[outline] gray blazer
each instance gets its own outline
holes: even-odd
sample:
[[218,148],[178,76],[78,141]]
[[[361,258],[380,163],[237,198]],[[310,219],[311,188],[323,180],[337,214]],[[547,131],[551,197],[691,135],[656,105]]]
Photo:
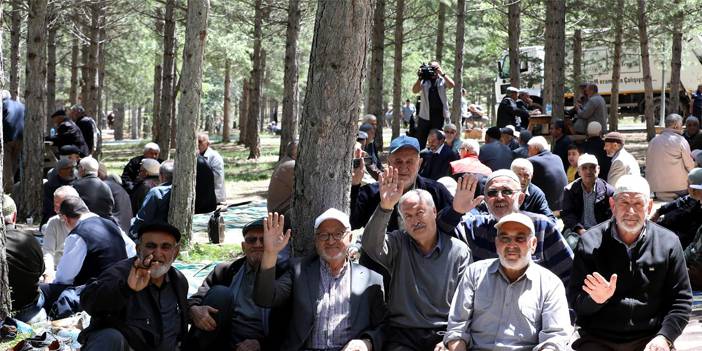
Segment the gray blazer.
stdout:
[[[275,279],[275,268],[259,271],[254,289],[254,300],[259,306],[268,308],[280,306],[287,303],[291,303],[291,318],[288,331],[280,350],[299,350],[304,349],[312,331],[316,313],[320,282],[320,258],[316,255],[310,257],[290,259],[290,269],[277,279]],[[372,340],[374,350],[380,350],[382,346],[381,329],[384,323],[387,312],[384,298],[382,276],[375,272],[355,263],[351,263],[351,282],[350,319],[353,338]]]

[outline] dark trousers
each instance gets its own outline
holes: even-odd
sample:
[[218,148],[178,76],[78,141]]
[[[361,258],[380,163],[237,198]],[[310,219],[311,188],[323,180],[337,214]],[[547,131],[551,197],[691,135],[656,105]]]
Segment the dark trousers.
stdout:
[[437,343],[441,342],[443,338],[444,329],[407,328],[389,326],[384,327],[385,339],[385,344],[383,350],[388,351],[433,351]]
[[80,305],[80,294],[86,285],[77,286],[49,283],[51,284],[40,284],[39,287],[44,297],[45,301],[43,307],[47,314],[53,319],[63,319],[83,310]]
[[5,193],[12,193],[12,189],[15,182],[15,177],[20,167],[20,157],[22,149],[22,140],[17,140],[15,141],[10,141],[5,143],[5,148],[3,156],[3,188]]
[[221,350],[232,350],[231,344],[232,340],[231,334],[231,321],[233,312],[232,303],[233,298],[231,290],[226,286],[212,286],[203,299],[202,305],[213,307],[219,311],[212,316],[215,321],[217,326],[214,331],[205,331],[200,329],[193,325],[190,330],[187,337],[187,347],[183,349],[194,350],[206,350],[210,351]]
[[97,330],[87,333],[85,341],[82,346],[81,350],[84,351],[132,351],[132,349],[122,334],[117,329],[108,328]]
[[435,129],[442,130],[444,125],[444,120],[443,116],[431,115],[429,121],[425,120],[421,118],[417,118],[418,122],[417,133],[417,138],[420,145],[420,149],[425,148],[426,143],[430,130]]
[[572,344],[572,349],[579,351],[642,351],[647,344],[653,337],[647,337],[624,343],[617,343],[589,335],[582,336]]

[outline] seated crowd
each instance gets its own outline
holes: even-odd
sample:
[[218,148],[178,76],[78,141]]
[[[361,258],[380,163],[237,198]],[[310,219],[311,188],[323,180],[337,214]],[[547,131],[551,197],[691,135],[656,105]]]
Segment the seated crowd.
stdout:
[[[31,233],[14,228],[17,210],[11,197],[5,196],[2,210],[7,232],[9,272],[15,318],[28,322],[61,318],[83,310],[91,316],[90,325],[78,336],[84,350],[344,350],[671,350],[688,322],[692,307],[692,288],[702,288],[702,206],[702,168],[694,168],[680,115],[666,117],[667,131],[648,147],[665,166],[649,163],[642,178],[637,160],[624,148],[626,138],[618,131],[600,135],[605,126],[595,119],[581,129],[589,135],[580,144],[568,138],[560,121],[552,125],[553,148],[545,138],[507,126],[488,128],[483,147],[473,139],[461,140],[455,124],[428,131],[425,149],[415,137],[404,135],[391,140],[385,163],[373,142],[378,121],[368,114],[361,125],[354,151],[349,214],[334,208],[324,209],[308,226],[316,248],[311,256],[289,258],[291,204],[297,142],[291,143],[273,173],[267,215],[243,226],[242,257],[216,265],[193,296],[188,297],[188,279],[172,265],[180,252],[181,232],[167,222],[174,162],[160,160],[158,144],[150,143],[125,166],[121,177],[109,176],[97,160],[80,153],[61,155],[44,186],[44,240],[40,246]],[[199,134],[197,192],[203,210],[226,202],[222,157],[210,147],[207,135]],[[657,167],[665,167],[672,177],[684,178],[686,188],[656,188]],[[652,214],[652,194],[676,198]],[[589,116],[596,108],[593,103],[578,108],[578,115]],[[595,97],[596,87],[585,91]],[[509,91],[515,100],[520,91]],[[60,113],[55,122],[65,121]]]

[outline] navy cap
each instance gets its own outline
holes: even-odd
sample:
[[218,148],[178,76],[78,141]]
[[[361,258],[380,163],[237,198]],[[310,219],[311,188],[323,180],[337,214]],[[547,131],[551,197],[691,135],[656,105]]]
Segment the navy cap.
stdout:
[[65,155],[80,154],[81,152],[79,148],[77,146],[73,145],[63,145],[59,150],[59,155]]
[[418,140],[416,138],[405,135],[402,135],[392,141],[390,145],[390,154],[391,154],[403,148],[413,148],[416,152],[420,153],[420,148]]
[[248,232],[252,230],[257,229],[263,230],[264,228],[264,220],[265,219],[262,218],[255,220],[245,224],[242,230],[242,235],[245,236]]
[[154,222],[152,223],[144,224],[139,228],[137,237],[140,239],[144,233],[151,232],[158,232],[165,233],[169,234],[175,238],[176,243],[179,243],[181,238],[181,234],[179,230],[174,226],[167,223],[161,222]]
[[368,138],[368,134],[367,133],[363,131],[359,131],[357,135],[357,140],[364,140]]

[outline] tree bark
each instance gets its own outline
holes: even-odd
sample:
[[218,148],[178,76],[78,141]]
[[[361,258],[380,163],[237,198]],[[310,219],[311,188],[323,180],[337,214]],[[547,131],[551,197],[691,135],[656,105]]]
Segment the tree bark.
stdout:
[[[4,320],[12,312],[11,289],[9,282],[7,256],[6,253],[6,229],[3,221],[0,221],[0,319]],[[0,184],[3,184],[2,171],[4,166],[3,161],[4,146],[2,142],[3,138],[3,112],[0,108]],[[3,62],[4,57],[3,52],[4,21],[2,11],[0,11],[0,62]],[[4,89],[6,87],[5,82],[5,76],[4,67],[0,64],[0,88]],[[4,207],[4,199],[2,186],[0,189],[0,206]],[[3,0],[0,0],[0,8],[3,4]]]
[[80,48],[79,43],[79,39],[74,35],[71,41],[71,60],[70,79],[69,102],[71,104],[75,104],[78,102],[79,76],[78,71],[80,63],[79,60]]
[[[615,11],[614,30],[615,28],[614,54],[613,58],[612,79],[610,103],[609,125],[607,130],[612,131],[618,131],[619,105],[619,88],[621,72],[622,46],[623,28],[623,15],[622,11]],[[617,0],[617,8],[624,8],[624,0]]]
[[580,29],[576,29],[574,32],[573,41],[573,59],[572,63],[573,67],[572,71],[573,75],[574,94],[574,98],[576,98],[582,94],[582,92],[580,88],[580,84],[582,80],[582,33]]
[[[680,108],[680,96],[681,84],[680,80],[682,48],[682,25],[683,27],[685,13],[680,8],[680,4],[681,0],[675,0],[674,3],[677,13],[673,22],[673,29],[671,55],[670,99],[670,105],[668,110],[674,113],[678,113],[681,111],[689,112]],[[686,115],[686,112],[681,115]]]
[[20,58],[21,54],[20,50],[21,34],[21,30],[23,7],[22,9],[23,0],[12,0],[12,8],[10,34],[10,91],[12,99],[18,100],[20,85]]
[[[81,76],[79,86],[80,86],[79,99],[79,103],[83,105],[88,102],[90,98],[89,81],[89,68],[88,70],[89,62],[89,46],[84,43],[81,43],[80,52],[80,57],[81,67],[80,65]],[[87,33],[90,29],[87,26],[83,26],[83,31]]]
[[202,90],[202,80],[204,53],[207,33],[207,24],[209,8],[209,0],[189,0],[181,76],[181,97],[179,103],[177,123],[176,154],[175,162],[177,177],[174,177],[169,213],[169,222],[185,234],[189,242],[191,238],[194,204],[196,159],[196,125],[200,112],[200,105]]
[[240,101],[239,120],[239,139],[237,144],[241,144],[246,145],[246,139],[248,124],[248,120],[249,100],[250,90],[249,83],[248,79],[244,79],[242,85],[242,89]]
[[113,108],[114,118],[113,127],[114,125],[114,139],[119,141],[124,139],[124,131],[125,111],[125,107],[123,102],[119,102],[114,104]]
[[[355,143],[359,105],[362,98],[362,85],[365,69],[365,59],[371,27],[371,15],[374,0],[345,1],[329,0],[318,0],[314,36],[310,57],[310,62],[300,132],[300,142],[295,177],[292,218],[294,249],[294,254],[298,256],[314,253],[312,222],[314,218],[329,208],[335,208],[348,213],[350,200],[351,166],[352,155],[350,151]],[[323,143],[319,140],[335,140],[335,143]]]
[[259,133],[258,124],[261,112],[262,98],[263,72],[265,71],[262,45],[262,26],[264,14],[264,10],[262,0],[255,0],[254,30],[253,34],[254,38],[253,56],[251,82],[251,94],[249,98],[249,116],[247,128],[247,136],[246,138],[249,149],[249,154],[248,159],[256,159],[260,156],[259,141]]
[[280,120],[281,128],[281,138],[279,152],[279,159],[286,155],[286,146],[297,137],[298,133],[299,97],[299,92],[298,81],[299,77],[298,50],[298,45],[301,22],[300,0],[289,0],[288,5],[288,11],[286,35],[286,44],[284,69],[283,106]]
[[386,0],[377,0],[373,14],[373,22],[371,42],[371,59],[368,87],[368,102],[367,113],[372,114],[376,117],[378,122],[374,142],[379,151],[383,151],[383,145],[384,109],[383,110],[384,82],[383,78],[384,66],[385,26],[385,12]]
[[32,217],[37,224],[40,220],[42,204],[42,177],[44,137],[46,112],[46,32],[47,0],[28,0],[29,8],[27,23],[27,53],[25,94],[26,104],[25,126],[23,140],[21,181],[21,186],[18,216],[20,220]]
[[403,93],[402,82],[403,54],[404,14],[405,0],[397,0],[395,22],[395,29],[394,38],[395,48],[394,52],[393,91],[393,110],[392,133],[392,140],[398,137],[400,133],[400,123],[402,116],[402,91]]
[[[155,57],[154,71],[153,92],[153,100],[151,124],[151,140],[159,140],[159,125],[161,109],[162,93],[162,77],[163,73],[162,56],[156,52]],[[163,45],[164,41],[163,39],[164,23],[162,18],[163,14],[160,8],[157,8],[155,14],[155,23],[156,35],[160,44],[159,47],[159,52],[163,52]]]
[[565,76],[564,72],[565,64],[565,14],[566,10],[564,1],[546,1],[546,32],[544,86],[544,104],[552,103],[552,116],[557,119],[564,119],[564,92]]
[[447,7],[445,3],[443,1],[439,2],[438,17],[438,23],[436,45],[435,56],[435,60],[441,63],[443,59],[444,41],[444,37],[446,17],[446,13]]
[[88,91],[88,99],[84,101],[83,106],[87,115],[94,116],[96,123],[99,119],[99,113],[98,108],[100,96],[98,91],[99,87],[98,74],[99,58],[100,24],[102,12],[102,8],[101,4],[96,2],[90,5],[90,20],[88,54],[87,65],[87,72],[88,74],[86,82]]
[[456,137],[459,137],[461,132],[462,122],[461,104],[462,100],[463,74],[464,54],[463,55],[465,40],[465,0],[458,0],[456,3],[457,8],[456,17],[457,22],[456,33],[456,40],[454,66],[454,75],[453,77],[455,86],[453,90],[453,97],[451,113],[452,122],[456,127],[458,133]]
[[143,110],[142,106],[138,106],[137,109],[137,139],[141,139],[144,138],[143,127],[143,113],[142,115]]
[[56,54],[57,48],[57,24],[55,24],[48,29],[47,42],[47,93],[46,110],[47,114],[45,118],[45,127],[47,131],[51,129],[52,125],[52,122],[48,115],[54,112],[56,103],[56,76],[57,58]]
[[170,156],[171,136],[172,109],[174,104],[174,94],[173,96],[175,63],[174,57],[175,53],[175,20],[174,15],[176,0],[167,0],[165,10],[164,24],[163,65],[163,72],[160,109],[158,139],[155,140],[160,147],[162,158],[167,160]]
[[230,143],[230,136],[231,102],[231,62],[229,58],[226,59],[225,68],[224,95],[223,117],[222,128],[222,141],[226,143]]
[[652,81],[649,54],[649,49],[646,12],[646,0],[638,0],[637,15],[638,13],[638,30],[640,45],[642,65],[642,71],[644,83],[645,97],[645,113],[647,140],[650,141],[655,135],[654,102]]
[[131,139],[137,139],[138,137],[138,117],[136,109],[135,111],[135,106],[132,105],[130,109],[131,124],[130,127],[130,135]]
[[520,87],[520,70],[519,43],[521,30],[520,21],[520,2],[513,0],[504,0],[508,4],[508,37],[509,61],[510,85],[516,87]]

